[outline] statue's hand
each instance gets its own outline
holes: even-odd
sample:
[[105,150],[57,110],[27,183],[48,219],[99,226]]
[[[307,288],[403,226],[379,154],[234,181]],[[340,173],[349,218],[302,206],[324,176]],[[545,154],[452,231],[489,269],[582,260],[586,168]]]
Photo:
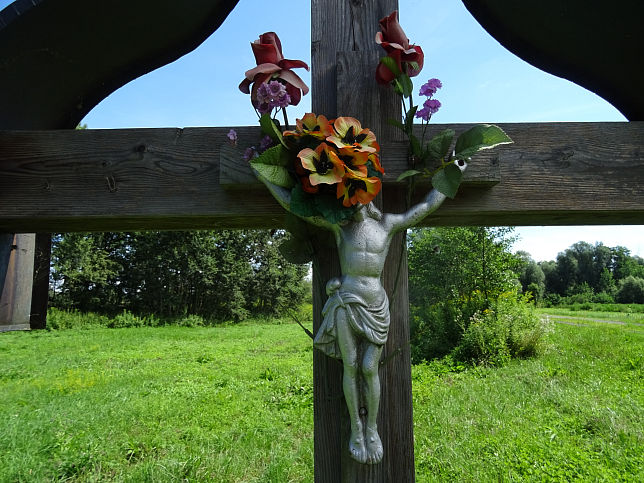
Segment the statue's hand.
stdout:
[[468,163],[471,159],[472,158],[467,158],[467,160],[460,159],[455,161],[455,165],[459,168],[462,173],[467,169]]

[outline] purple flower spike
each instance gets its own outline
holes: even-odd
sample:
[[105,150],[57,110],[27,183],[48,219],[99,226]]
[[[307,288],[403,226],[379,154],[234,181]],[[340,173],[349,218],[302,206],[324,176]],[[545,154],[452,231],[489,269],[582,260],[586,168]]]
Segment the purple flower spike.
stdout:
[[285,86],[281,83],[277,81],[272,81],[268,84],[268,88],[272,97],[280,97],[286,93],[286,91]]
[[227,135],[228,140],[234,145],[236,146],[237,144],[238,137],[237,133],[234,129],[230,129],[230,130]]
[[415,112],[415,118],[418,118],[423,120],[427,122],[431,116],[431,114],[428,110],[423,108]]
[[264,151],[273,145],[273,141],[268,135],[263,137],[260,141],[259,151],[262,152]]
[[272,96],[270,92],[269,88],[267,84],[263,83],[259,87],[257,91],[257,101],[260,106],[264,104],[269,104],[270,101]]
[[428,110],[431,114],[435,113],[440,109],[441,105],[440,101],[439,101],[435,99],[429,99],[424,102],[423,107],[423,108]]
[[246,149],[243,156],[244,161],[249,161],[255,158],[259,155],[254,146],[253,146]]
[[430,97],[434,95],[438,89],[442,87],[442,84],[440,80],[435,78],[431,78],[425,85],[421,86],[419,93],[421,96],[425,96]]

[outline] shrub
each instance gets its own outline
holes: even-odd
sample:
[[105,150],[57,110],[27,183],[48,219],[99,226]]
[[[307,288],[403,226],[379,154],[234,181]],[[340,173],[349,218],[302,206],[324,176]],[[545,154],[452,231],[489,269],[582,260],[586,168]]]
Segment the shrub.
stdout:
[[205,325],[205,322],[202,316],[192,314],[186,316],[182,318],[177,319],[176,325],[186,327],[200,327]]
[[104,316],[92,313],[84,313],[74,310],[61,310],[54,307],[50,307],[47,313],[47,329],[51,330],[78,329],[107,326],[109,319]]
[[410,329],[411,358],[414,364],[440,357],[447,355],[458,343],[462,335],[463,308],[452,301],[447,301],[424,307],[411,306]]
[[108,328],[121,328],[140,327],[145,326],[144,319],[137,316],[131,313],[126,310],[125,309],[122,313],[117,315],[107,323]]
[[621,303],[636,303],[640,304],[644,303],[644,279],[632,276],[629,276],[620,281],[620,286],[616,296],[616,300]]
[[605,304],[613,304],[615,301],[614,297],[610,294],[606,292],[602,292],[595,294],[592,298],[592,302],[594,303]]
[[537,355],[545,343],[545,335],[550,329],[550,322],[541,320],[535,312],[533,307],[526,296],[517,298],[515,294],[504,294],[490,304],[490,308],[477,312],[471,317],[460,342],[453,352],[454,359],[485,364],[500,365],[514,357],[523,358]]

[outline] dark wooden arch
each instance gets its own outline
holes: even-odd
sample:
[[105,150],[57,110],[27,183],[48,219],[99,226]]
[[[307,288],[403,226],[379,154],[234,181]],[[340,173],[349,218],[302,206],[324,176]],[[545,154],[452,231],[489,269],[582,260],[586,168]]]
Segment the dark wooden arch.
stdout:
[[[132,80],[173,61],[193,50],[218,28],[239,0],[193,0],[186,2],[163,0],[17,0],[0,11],[0,129],[10,130],[37,129],[73,129],[91,109],[113,92]],[[37,254],[32,309],[32,328],[44,328],[48,293],[50,234],[43,233],[36,238]],[[0,234],[0,296],[3,292],[14,234]]]
[[644,96],[642,87],[644,72],[644,30],[642,23],[644,16],[644,3],[640,0],[619,0],[609,4],[595,0],[551,0],[529,1],[505,0],[462,0],[466,7],[482,26],[506,48],[524,60],[545,71],[567,79],[594,92],[612,104],[631,121],[644,121]]
[[74,128],[90,110],[110,94],[130,81],[175,60],[193,50],[218,28],[239,0],[193,0],[186,2],[163,0],[17,0],[0,12],[0,117],[0,129],[57,129]]

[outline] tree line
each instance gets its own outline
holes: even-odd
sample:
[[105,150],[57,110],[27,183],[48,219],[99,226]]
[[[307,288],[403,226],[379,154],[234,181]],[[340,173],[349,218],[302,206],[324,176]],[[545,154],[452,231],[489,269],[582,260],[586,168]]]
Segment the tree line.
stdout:
[[[557,256],[555,261],[536,263],[526,252],[512,253],[513,228],[456,227],[411,230],[408,240],[409,285],[412,357],[417,362],[449,354],[458,359],[498,364],[509,358],[533,355],[538,351],[547,328],[531,308],[535,301],[539,304],[602,302],[644,303],[644,260],[634,256],[625,248],[578,242]],[[134,314],[171,318],[195,315],[211,320],[242,320],[247,317],[284,315],[286,309],[299,307],[311,293],[306,277],[309,265],[293,265],[283,259],[278,248],[288,235],[278,230],[222,230],[182,232],[81,233],[58,234],[53,240],[51,306],[113,316],[126,310]]]
[[524,290],[533,293],[536,300],[551,305],[591,302],[602,303],[644,303],[644,258],[632,256],[627,248],[621,246],[609,247],[599,243],[593,245],[586,242],[577,242],[556,257],[555,261],[535,262],[525,251],[517,254],[521,260],[519,279]]
[[162,231],[115,233],[72,233],[58,234],[53,238],[50,304],[55,307],[111,315],[125,310],[139,314],[153,314],[163,317],[198,315],[207,319],[226,320],[241,320],[252,315],[278,315],[284,307],[302,303],[308,291],[304,279],[308,267],[289,264],[279,255],[278,246],[284,236],[281,231],[249,230],[221,230],[217,231]]

